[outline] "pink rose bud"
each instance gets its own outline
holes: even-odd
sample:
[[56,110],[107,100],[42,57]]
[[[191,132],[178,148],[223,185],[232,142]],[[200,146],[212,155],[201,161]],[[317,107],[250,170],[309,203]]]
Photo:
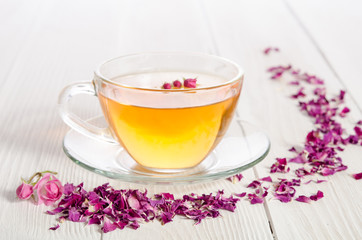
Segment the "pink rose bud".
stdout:
[[42,204],[43,203],[47,206],[51,205],[57,201],[61,197],[64,190],[64,189],[61,183],[55,176],[48,173],[46,173],[34,187],[34,189],[36,189],[38,196],[38,204]]
[[179,80],[175,80],[173,83],[173,86],[177,88],[181,88],[182,84]]
[[184,82],[184,87],[191,88],[196,88],[196,83],[197,79],[193,79],[189,78],[190,79],[185,79]]
[[25,200],[30,198],[33,193],[33,186],[29,184],[23,182],[18,188],[17,187],[16,193],[19,199]]
[[172,87],[173,86],[169,83],[164,83],[163,85],[163,89],[171,89]]

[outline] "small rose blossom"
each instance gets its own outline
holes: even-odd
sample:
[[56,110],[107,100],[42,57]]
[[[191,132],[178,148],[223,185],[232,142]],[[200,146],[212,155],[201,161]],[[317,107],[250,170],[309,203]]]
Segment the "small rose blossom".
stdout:
[[176,88],[181,88],[182,87],[182,83],[178,80],[174,80],[176,81],[173,81],[173,86]]
[[25,200],[30,198],[33,193],[33,186],[24,182],[17,188],[16,193],[19,199]]
[[55,176],[48,173],[46,173],[34,187],[34,189],[36,189],[38,196],[38,204],[42,204],[43,203],[47,206],[51,205],[57,201],[61,197],[64,190],[64,189],[61,183]]
[[196,83],[197,79],[195,78],[196,79],[188,78],[190,79],[185,79],[184,82],[184,87],[191,88],[196,88]]
[[172,87],[173,86],[169,83],[164,83],[162,87],[164,88],[162,89],[171,89]]

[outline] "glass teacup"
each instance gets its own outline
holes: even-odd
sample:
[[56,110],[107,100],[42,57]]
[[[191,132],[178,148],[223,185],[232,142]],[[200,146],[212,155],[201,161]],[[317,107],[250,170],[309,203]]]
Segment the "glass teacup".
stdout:
[[[133,159],[142,166],[155,171],[179,171],[191,168],[199,164],[217,145],[224,135],[233,116],[243,83],[243,72],[238,65],[224,58],[200,53],[142,53],[115,58],[100,65],[95,72],[95,76],[92,82],[75,83],[64,88],[59,97],[60,113],[64,122],[74,129],[83,134],[96,139],[119,145],[126,150]],[[109,128],[99,128],[81,119],[69,111],[66,103],[76,94],[89,94],[97,96]],[[163,88],[165,82],[172,84],[177,79],[181,84],[189,79],[197,82],[195,87],[178,86],[168,89]]]

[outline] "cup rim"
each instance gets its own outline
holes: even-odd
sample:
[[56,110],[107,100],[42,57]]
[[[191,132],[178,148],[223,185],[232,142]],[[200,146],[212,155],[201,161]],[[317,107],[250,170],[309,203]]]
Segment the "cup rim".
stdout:
[[[99,64],[94,73],[98,77],[103,81],[124,88],[130,89],[147,91],[162,92],[185,92],[202,90],[206,90],[218,88],[225,86],[230,85],[242,78],[244,74],[244,70],[237,64],[235,62],[223,57],[218,56],[211,54],[204,53],[198,52],[190,52],[186,51],[180,52],[169,52],[165,51],[165,52],[160,51],[158,52],[141,52],[124,55],[109,59]],[[206,87],[175,89],[167,89],[159,88],[161,89],[151,88],[135,87],[131,86],[123,85],[110,79],[106,77],[100,72],[100,68],[104,65],[119,58],[123,58],[140,55],[168,55],[166,54],[173,55],[195,55],[213,58],[219,60],[223,61],[231,65],[237,69],[237,73],[236,76],[225,82],[212,86]]]

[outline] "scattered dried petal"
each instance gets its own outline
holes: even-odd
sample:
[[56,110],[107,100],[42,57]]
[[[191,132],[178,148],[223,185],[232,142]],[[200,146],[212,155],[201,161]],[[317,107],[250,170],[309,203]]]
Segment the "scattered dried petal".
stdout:
[[50,229],[48,230],[57,230],[60,226],[58,223],[56,226],[48,228]]
[[324,197],[324,196],[323,192],[318,190],[318,191],[315,195],[311,195],[310,198],[311,200],[316,201]]
[[244,197],[246,194],[246,192],[244,192],[240,194],[235,193],[234,195],[240,198]]
[[311,199],[309,197],[302,195],[300,196],[294,200],[301,202],[310,203],[311,201]]
[[360,180],[362,177],[362,172],[360,173],[352,174],[353,178],[357,180]]
[[275,47],[269,47],[267,48],[263,51],[265,55],[267,55],[272,51],[274,51],[279,52],[279,48]]
[[262,178],[259,180],[266,182],[272,182],[272,178],[269,176]]

